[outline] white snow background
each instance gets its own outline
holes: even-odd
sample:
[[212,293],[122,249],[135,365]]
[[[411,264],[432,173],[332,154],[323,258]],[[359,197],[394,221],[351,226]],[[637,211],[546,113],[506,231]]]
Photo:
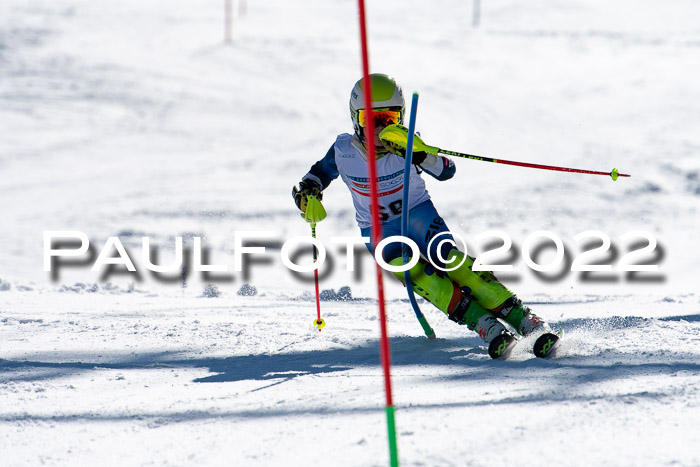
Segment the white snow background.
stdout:
[[[382,371],[379,362],[376,290],[371,258],[363,255],[358,274],[347,272],[339,247],[328,247],[336,259],[333,271],[323,276],[322,289],[352,288],[352,301],[322,301],[325,330],[314,330],[313,282],[297,280],[282,264],[274,244],[248,270],[213,281],[193,274],[183,286],[176,274],[156,281],[140,262],[140,239],[148,235],[166,261],[173,257],[175,236],[202,237],[212,263],[232,265],[235,230],[274,230],[278,239],[311,235],[292,203],[290,189],[341,133],[351,131],[347,98],[361,71],[357,2],[256,0],[234,4],[233,44],[223,44],[223,2],[171,0],[102,2],[73,0],[4,0],[0,5],[0,452],[2,465],[265,465],[365,466],[389,464]],[[425,339],[398,281],[385,276],[399,454],[402,465],[700,465],[698,211],[700,196],[700,3],[693,1],[490,0],[482,2],[481,25],[474,29],[470,1],[368,1],[371,70],[395,75],[407,95],[420,92],[418,128],[427,144],[492,157],[633,174],[621,180],[458,160],[456,177],[443,183],[428,179],[429,192],[451,229],[469,240],[476,253],[488,248],[474,236],[496,228],[513,238],[513,254],[499,257],[516,265],[502,280],[565,336],[558,359],[534,359],[523,342],[509,361],[492,361],[475,333],[453,324],[427,302],[420,302],[439,339]],[[616,267],[611,273],[536,275],[519,256],[525,237],[541,229],[556,233],[574,257],[584,247],[572,238],[581,231],[599,230],[611,237],[613,252],[598,259]],[[88,265],[61,269],[56,281],[42,268],[44,230],[81,230],[98,252],[109,236],[118,236],[133,255],[143,280],[119,271],[105,278]],[[318,225],[318,237],[359,236],[347,189],[337,180],[324,194],[329,218]],[[659,245],[642,259],[659,265],[658,273],[625,274],[615,264],[633,245],[621,235],[640,230],[653,234]],[[256,288],[255,296],[238,295],[244,283]],[[202,293],[210,281],[219,293]]]

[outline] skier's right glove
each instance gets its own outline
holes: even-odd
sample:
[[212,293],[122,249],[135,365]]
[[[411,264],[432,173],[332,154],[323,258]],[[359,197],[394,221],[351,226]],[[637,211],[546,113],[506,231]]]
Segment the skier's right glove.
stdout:
[[[379,138],[385,148],[394,154],[404,157],[407,151],[408,129],[401,125],[395,124],[387,127],[380,133]],[[414,141],[414,149],[411,162],[415,165],[421,165],[426,159],[428,155],[427,151],[429,147],[424,144],[420,138],[416,134]]]
[[293,187],[292,194],[296,205],[302,213],[306,213],[307,199],[309,195],[315,196],[317,199],[322,200],[322,188],[318,183],[311,179],[304,179],[299,184],[299,189],[295,186]]
[[[425,151],[414,151],[412,155],[412,164],[416,165],[420,165],[424,162],[428,155]],[[395,154],[405,158],[406,149],[402,148],[393,148],[389,150]]]

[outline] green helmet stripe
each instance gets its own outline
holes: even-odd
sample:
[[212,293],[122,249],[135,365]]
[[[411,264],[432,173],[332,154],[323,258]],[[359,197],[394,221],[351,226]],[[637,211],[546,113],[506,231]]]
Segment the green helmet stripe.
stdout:
[[[372,88],[372,94],[373,102],[388,101],[392,98],[396,89],[396,85],[394,81],[386,75],[382,74],[374,74],[370,76]],[[363,91],[365,91],[364,86],[364,80],[362,80],[360,85]]]

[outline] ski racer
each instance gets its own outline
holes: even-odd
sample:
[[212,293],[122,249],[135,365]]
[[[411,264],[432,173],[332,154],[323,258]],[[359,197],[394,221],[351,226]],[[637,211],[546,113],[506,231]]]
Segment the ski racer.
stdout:
[[[488,346],[490,357],[498,358],[506,354],[516,338],[502,323],[507,323],[522,336],[549,331],[549,327],[489,272],[472,272],[473,259],[454,247],[454,242],[430,242],[436,235],[453,239],[446,224],[436,210],[426,189],[423,172],[440,181],[446,181],[453,177],[456,169],[454,163],[444,156],[417,152],[413,154],[413,165],[410,176],[409,207],[402,206],[402,196],[405,161],[403,152],[391,153],[381,142],[379,134],[386,126],[404,122],[405,102],[401,88],[394,79],[384,74],[371,74],[371,80],[375,126],[374,134],[367,134],[363,84],[360,79],[352,89],[349,105],[354,134],[341,133],[323,158],[315,163],[292,192],[297,207],[305,213],[308,194],[321,198],[323,190],[339,175],[350,191],[362,236],[369,237],[371,228],[370,205],[370,192],[366,144],[367,138],[373,138],[377,149],[376,162],[382,238],[401,234],[401,212],[408,207],[410,222],[407,236],[418,245],[422,256],[410,272],[415,291],[447,315],[449,319],[477,332]],[[394,266],[403,265],[401,243],[395,241],[383,249],[383,260]],[[435,268],[432,264],[445,268],[445,264],[462,264],[459,268],[445,273]],[[403,273],[393,273],[403,282]],[[374,252],[374,246],[368,243],[369,252]]]

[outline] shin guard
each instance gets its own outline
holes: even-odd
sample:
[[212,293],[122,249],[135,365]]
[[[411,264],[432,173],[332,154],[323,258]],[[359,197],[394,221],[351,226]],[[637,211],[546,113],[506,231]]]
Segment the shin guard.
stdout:
[[449,278],[456,282],[460,287],[468,287],[471,291],[471,293],[486,310],[496,310],[509,298],[514,295],[502,284],[497,280],[493,274],[487,271],[481,271],[475,272],[471,270],[474,260],[460,251],[453,249],[448,256],[447,265],[454,263],[457,264],[462,263],[460,267],[452,271],[447,272]]
[[[438,275],[437,270],[422,260],[409,270],[414,291],[419,295],[429,301],[440,310],[447,314],[454,306],[461,296],[459,291],[450,279],[444,276]],[[399,266],[403,264],[402,258],[395,258],[388,263],[394,266]],[[396,277],[403,283],[404,279],[403,272],[395,272]]]

